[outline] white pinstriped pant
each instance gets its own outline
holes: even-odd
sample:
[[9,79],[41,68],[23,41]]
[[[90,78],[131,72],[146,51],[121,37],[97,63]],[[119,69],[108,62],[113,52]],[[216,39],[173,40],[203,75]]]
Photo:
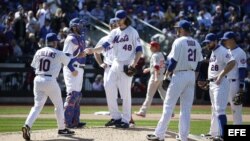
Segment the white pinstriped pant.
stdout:
[[231,109],[233,116],[233,123],[236,125],[242,124],[242,105],[234,105],[232,100],[239,90],[239,80],[237,79],[236,78],[234,82],[232,79],[229,79],[229,101],[231,108]]
[[161,139],[164,139],[166,129],[168,128],[168,125],[170,121],[173,110],[174,109],[178,99],[180,96],[180,110],[179,131],[179,135],[182,141],[187,141],[188,133],[189,135],[190,122],[190,118],[191,110],[193,102],[194,95],[195,79],[195,72],[193,71],[177,71],[179,72],[174,72],[171,81],[170,85],[169,85],[163,107],[163,113],[160,120],[159,121],[155,130],[154,134]]
[[[123,122],[128,123],[131,119],[131,89],[132,77],[127,76],[123,71],[123,68],[124,64],[120,62],[119,63],[114,61],[108,73],[107,78],[105,85],[106,97],[110,114],[112,119],[122,119]],[[119,111],[118,102],[117,103],[118,94],[118,90],[119,90],[121,97],[122,101],[123,99],[122,106],[122,112]]]
[[60,88],[55,78],[43,76],[36,76],[34,80],[34,91],[33,89],[34,95],[34,105],[31,110],[26,120],[25,124],[31,127],[39,115],[44,106],[45,103],[48,97],[49,97],[55,107],[55,112],[57,121],[58,129],[65,129],[64,119],[63,100],[62,102],[61,92]]
[[226,115],[226,109],[228,101],[229,89],[229,83],[228,79],[224,78],[220,81],[222,82],[218,85],[214,82],[210,82],[209,87],[210,87],[209,91],[211,103],[212,112],[211,117],[211,122],[210,129],[209,133],[213,136],[217,136],[220,135],[218,120],[218,116],[221,115]]

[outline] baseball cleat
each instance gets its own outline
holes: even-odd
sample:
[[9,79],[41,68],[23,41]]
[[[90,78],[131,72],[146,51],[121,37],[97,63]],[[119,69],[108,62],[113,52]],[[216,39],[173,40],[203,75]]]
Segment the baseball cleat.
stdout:
[[59,130],[58,131],[58,135],[69,136],[76,134],[75,133],[75,132],[70,130],[66,128],[65,129]]
[[142,117],[146,117],[146,114],[142,112],[135,112],[136,115]]
[[172,118],[176,116],[175,115],[173,112],[171,116]]
[[223,141],[225,140],[221,137],[219,136],[214,137],[212,140],[215,141]]
[[121,122],[115,125],[116,128],[129,128],[129,123],[126,123],[121,121]]
[[129,127],[132,128],[136,127],[135,126],[135,123],[133,119],[131,119],[129,123]]
[[153,134],[149,134],[145,137],[149,140],[152,141],[164,141],[164,139],[158,139],[160,138]]
[[178,136],[180,135],[176,135],[176,139],[177,141],[181,141],[180,137]]
[[22,128],[23,136],[24,139],[28,141],[30,140],[30,127],[28,125],[24,125]]
[[209,138],[213,136],[212,135],[208,133],[209,134],[201,134],[201,137]]
[[115,126],[115,125],[120,123],[121,121],[121,119],[115,120],[116,119],[112,119],[105,124],[106,127],[111,126]]
[[78,123],[79,124],[75,127],[78,128],[82,128],[87,124],[85,122],[82,122]]

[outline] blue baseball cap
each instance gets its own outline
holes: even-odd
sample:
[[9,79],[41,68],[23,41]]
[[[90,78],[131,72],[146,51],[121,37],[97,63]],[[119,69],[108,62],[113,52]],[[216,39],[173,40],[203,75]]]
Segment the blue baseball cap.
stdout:
[[191,26],[190,22],[189,22],[186,20],[181,20],[173,27],[177,27],[182,28],[186,30],[188,30]]
[[56,34],[54,33],[48,33],[46,36],[46,41],[48,42],[59,41],[59,40]]
[[226,31],[221,39],[222,40],[235,39],[236,36],[234,32],[230,31],[227,32]]
[[116,10],[115,17],[115,18],[119,19],[117,20],[124,19],[126,16],[127,18],[127,14],[126,11],[122,10],[118,10],[117,12]]
[[109,22],[110,25],[115,24],[117,21],[117,19],[115,18],[111,18]]
[[205,40],[201,43],[211,43],[209,42],[213,41],[217,40],[217,36],[213,33],[208,33],[205,38]]

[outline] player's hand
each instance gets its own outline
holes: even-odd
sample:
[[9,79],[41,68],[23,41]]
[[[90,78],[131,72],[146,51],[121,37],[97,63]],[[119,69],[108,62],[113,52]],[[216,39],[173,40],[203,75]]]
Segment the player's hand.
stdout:
[[137,64],[133,62],[131,65],[128,66],[130,66],[134,68],[135,68]]
[[76,70],[72,72],[72,74],[75,78],[78,74],[78,71]]
[[209,88],[209,86],[208,81],[198,81],[197,83],[198,87],[204,90],[208,90]]
[[163,79],[165,80],[166,79],[171,79],[171,73],[167,72],[166,72]]
[[144,75],[145,74],[150,72],[150,68],[145,68],[143,71]]
[[87,48],[83,51],[86,52],[88,54],[93,54],[94,53],[93,48]]
[[222,77],[219,75],[216,79],[215,83],[218,85],[220,85]]
[[107,64],[106,63],[103,63],[99,66],[102,67],[104,70],[107,66]]
[[79,58],[86,57],[87,53],[84,51],[85,52],[81,52],[77,57]]

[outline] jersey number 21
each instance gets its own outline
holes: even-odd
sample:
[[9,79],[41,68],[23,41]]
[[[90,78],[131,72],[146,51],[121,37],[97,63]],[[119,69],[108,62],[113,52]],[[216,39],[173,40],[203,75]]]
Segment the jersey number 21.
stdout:
[[194,61],[195,63],[196,59],[196,49],[190,49],[192,48],[188,49],[188,61]]

